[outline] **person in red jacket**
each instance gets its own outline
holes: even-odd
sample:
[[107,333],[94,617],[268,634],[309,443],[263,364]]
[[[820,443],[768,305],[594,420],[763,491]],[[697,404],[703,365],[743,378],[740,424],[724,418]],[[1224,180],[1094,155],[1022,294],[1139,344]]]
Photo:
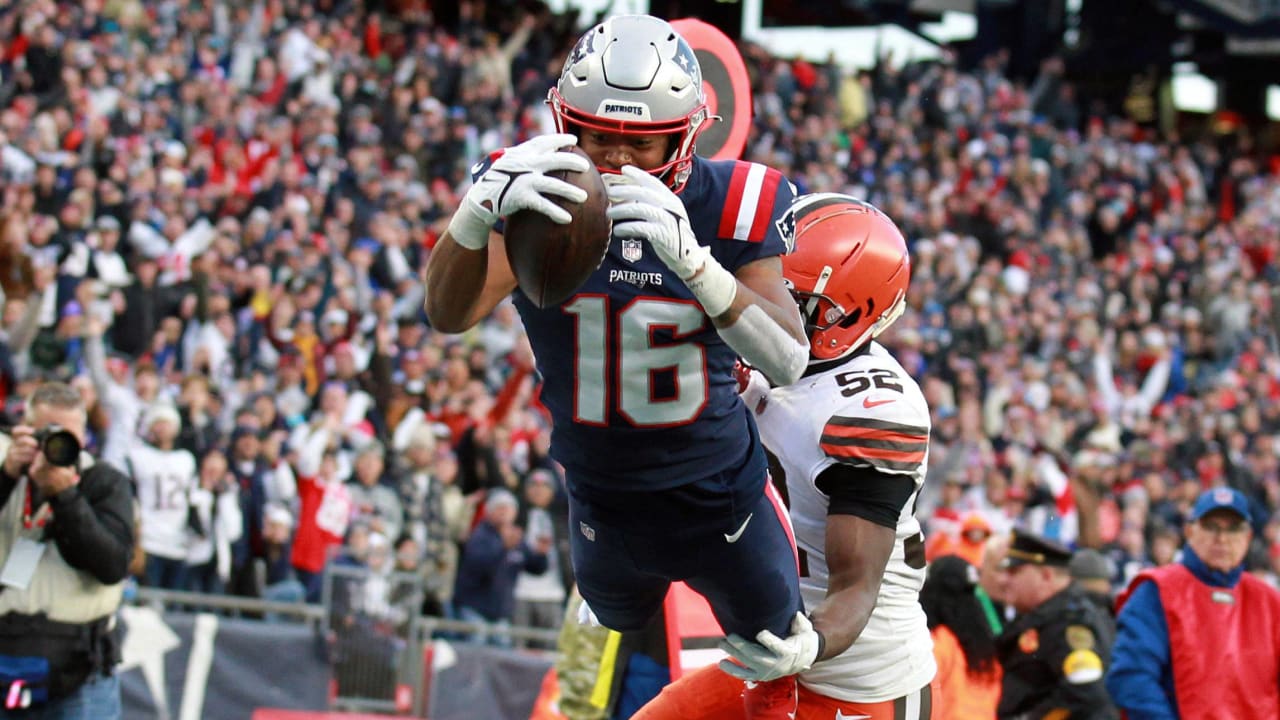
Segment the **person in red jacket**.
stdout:
[[[300,582],[306,587],[309,602],[319,601],[322,573],[333,548],[342,544],[354,512],[354,506],[347,488],[338,473],[337,451],[324,445],[328,436],[317,433],[320,439],[310,441],[314,447],[303,448],[302,453],[307,459],[299,465],[298,482],[299,513],[297,530],[293,540],[291,562]],[[319,460],[309,459],[312,454],[319,456]]]
[[1244,720],[1280,718],[1280,593],[1243,570],[1252,535],[1250,506],[1242,493],[1222,486],[1200,494],[1185,529],[1186,544],[1179,562],[1141,572],[1118,600],[1118,629],[1112,665],[1105,678],[1109,693],[1130,720],[1164,720],[1217,717]]

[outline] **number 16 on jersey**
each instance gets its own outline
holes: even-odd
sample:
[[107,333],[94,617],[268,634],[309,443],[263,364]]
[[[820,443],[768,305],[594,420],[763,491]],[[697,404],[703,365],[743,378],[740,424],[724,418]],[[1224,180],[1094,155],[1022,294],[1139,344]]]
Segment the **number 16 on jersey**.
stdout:
[[[631,302],[619,313],[611,327],[608,296],[582,294],[563,307],[564,311],[575,317],[575,378],[574,417],[576,422],[591,425],[608,425],[610,401],[616,403],[619,414],[635,427],[663,427],[685,424],[695,419],[709,401],[705,349],[701,344],[685,340],[703,331],[706,316],[695,302],[655,298],[640,298]],[[656,374],[665,372],[674,374],[674,395],[659,399],[655,392]],[[654,333],[661,329],[669,330],[675,343],[654,344]]]

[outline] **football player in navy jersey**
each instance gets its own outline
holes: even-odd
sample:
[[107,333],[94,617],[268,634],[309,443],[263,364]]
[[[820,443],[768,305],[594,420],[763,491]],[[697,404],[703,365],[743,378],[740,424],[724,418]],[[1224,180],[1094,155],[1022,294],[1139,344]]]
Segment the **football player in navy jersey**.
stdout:
[[[683,580],[708,599],[724,631],[754,638],[763,629],[785,637],[802,608],[792,530],[776,493],[767,482],[766,459],[754,421],[737,394],[732,368],[738,355],[780,385],[796,381],[808,362],[808,343],[797,307],[782,280],[780,256],[787,251],[778,221],[790,205],[795,189],[780,173],[755,163],[707,160],[694,155],[696,137],[710,122],[698,61],[688,43],[666,22],[650,16],[618,16],[590,29],[575,46],[549,99],[560,134],[539,137],[496,154],[476,170],[477,177],[433,252],[428,265],[426,311],[435,329],[458,333],[472,327],[513,291],[543,379],[542,400],[553,416],[552,455],[565,467],[571,502],[572,557],[581,592],[602,625],[622,631],[641,629],[660,606],[672,580]],[[516,210],[532,209],[561,224],[571,219],[550,197],[582,202],[586,193],[546,174],[556,170],[586,171],[586,159],[557,149],[576,143],[606,176],[614,230],[605,260],[576,293],[560,305],[540,310],[518,290],[495,225]],[[785,717],[796,707],[794,678],[755,685],[744,696],[748,718]]]

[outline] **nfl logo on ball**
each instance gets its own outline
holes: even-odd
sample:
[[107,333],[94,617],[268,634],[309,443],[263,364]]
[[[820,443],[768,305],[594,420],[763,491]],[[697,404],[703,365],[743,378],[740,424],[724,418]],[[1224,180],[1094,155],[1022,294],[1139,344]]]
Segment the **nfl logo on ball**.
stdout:
[[641,259],[642,255],[642,242],[637,239],[622,239],[622,258],[629,262],[634,263]]

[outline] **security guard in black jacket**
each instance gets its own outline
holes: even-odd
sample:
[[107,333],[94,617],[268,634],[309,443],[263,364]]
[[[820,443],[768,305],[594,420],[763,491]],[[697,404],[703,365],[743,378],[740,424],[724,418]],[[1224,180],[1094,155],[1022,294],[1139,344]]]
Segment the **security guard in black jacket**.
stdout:
[[0,623],[0,720],[29,716],[108,719],[120,717],[120,691],[113,669],[119,659],[114,623],[133,547],[133,508],[129,478],[110,465],[97,462],[82,450],[87,415],[77,390],[63,383],[44,383],[27,399],[25,419],[7,435],[0,435]]
[[998,651],[1003,670],[1003,684],[998,710],[1000,720],[1062,720],[1066,719],[1109,720],[1119,717],[1102,683],[1115,635],[1114,623],[1097,609],[1080,588],[1072,582],[1068,568],[1072,553],[1066,548],[1034,535],[1014,531],[1005,561],[1005,599],[1019,614],[998,639]]

